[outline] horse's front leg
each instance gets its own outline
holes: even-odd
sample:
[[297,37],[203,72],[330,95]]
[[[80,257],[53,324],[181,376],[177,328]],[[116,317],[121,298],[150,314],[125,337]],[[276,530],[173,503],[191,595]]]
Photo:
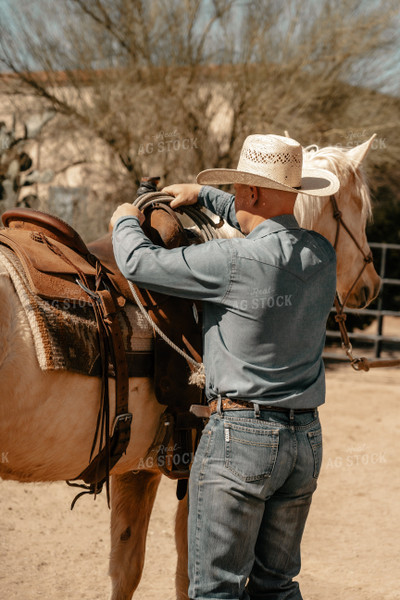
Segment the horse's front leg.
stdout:
[[141,579],[144,563],[146,539],[150,517],[161,476],[159,472],[142,471],[113,476],[111,486],[111,539],[110,572],[112,583],[112,593],[111,600],[130,600]]
[[189,494],[186,494],[185,498],[179,502],[176,514],[175,527],[175,538],[178,560],[177,559],[176,581],[176,592],[177,600],[189,600],[188,595],[188,587],[189,583],[188,576],[188,553],[187,530],[188,508],[187,499]]

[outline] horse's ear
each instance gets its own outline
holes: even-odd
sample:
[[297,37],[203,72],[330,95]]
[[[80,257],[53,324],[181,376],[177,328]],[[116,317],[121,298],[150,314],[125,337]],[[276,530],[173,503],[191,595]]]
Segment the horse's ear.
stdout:
[[377,134],[373,134],[371,138],[367,141],[347,151],[347,153],[356,163],[355,167],[359,167],[365,158]]

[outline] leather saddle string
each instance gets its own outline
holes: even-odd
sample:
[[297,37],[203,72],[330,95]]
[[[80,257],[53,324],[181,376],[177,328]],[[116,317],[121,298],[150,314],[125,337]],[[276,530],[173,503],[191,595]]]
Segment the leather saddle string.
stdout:
[[[108,369],[111,357],[114,368],[116,380],[116,418],[122,415],[128,416],[128,374],[125,355],[123,355],[123,361],[117,357],[114,346],[118,344],[118,353],[122,354],[123,348],[119,326],[115,318],[110,318],[110,309],[115,312],[115,302],[109,290],[104,292],[100,288],[104,283],[104,275],[100,263],[93,257],[96,266],[95,291],[91,290],[85,274],[55,245],[42,233],[40,238],[49,248],[53,252],[74,268],[91,305],[93,309],[99,334],[98,336],[102,370],[100,404],[88,467],[74,479],[89,481],[89,485],[68,483],[75,487],[80,487],[86,490],[74,499],[71,507],[72,509],[77,499],[84,493],[96,494],[100,492],[104,483],[106,484],[108,506],[110,502],[109,477],[111,467],[117,462],[128,444],[130,435],[130,421],[126,420],[120,424],[120,429],[116,434],[116,440],[113,445],[115,452],[112,458],[113,465],[110,462],[110,452],[112,439],[110,435],[110,409]],[[105,302],[100,302],[103,293],[108,294],[111,303],[108,309]],[[92,462],[93,455],[96,448],[98,453]]]
[[[100,319],[99,330],[104,332],[100,335],[104,342],[105,350],[104,355],[102,385],[104,386],[103,405],[101,412],[100,436],[97,455],[88,466],[76,479],[82,479],[90,483],[90,493],[96,494],[96,491],[101,491],[101,487],[105,482],[107,493],[107,502],[110,507],[109,476],[112,468],[126,451],[130,438],[130,431],[132,416],[128,411],[128,398],[129,394],[128,377],[128,371],[121,330],[116,317],[110,318],[106,307],[99,311]],[[108,373],[108,365],[113,364],[115,376],[115,419],[112,433],[110,435],[109,402]],[[97,290],[98,295],[103,295],[105,291]]]
[[[99,333],[98,337],[102,376],[101,381],[101,395],[100,406],[97,419],[94,437],[90,453],[89,463],[91,461],[97,444],[99,451],[102,449],[105,437],[106,453],[108,456],[109,441],[107,433],[109,430],[109,396],[108,375],[109,353],[108,345],[105,343],[106,333],[98,305],[91,294],[89,292],[87,295],[95,316],[97,328]],[[55,245],[44,235],[44,234],[40,234],[41,239],[53,253],[57,254],[61,258],[68,264],[74,268],[80,280],[86,289],[90,291],[90,287],[87,279],[84,273]]]

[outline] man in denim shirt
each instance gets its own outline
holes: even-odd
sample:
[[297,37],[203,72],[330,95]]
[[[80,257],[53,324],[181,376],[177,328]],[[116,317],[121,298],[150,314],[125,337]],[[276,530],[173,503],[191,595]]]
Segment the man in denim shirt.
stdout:
[[198,202],[241,230],[246,237],[208,242],[202,245],[167,250],[153,244],[141,231],[143,216],[138,209],[126,204],[118,208],[112,217],[114,251],[118,265],[125,277],[150,290],[204,301],[204,361],[206,372],[206,393],[212,413],[201,439],[191,471],[189,491],[189,596],[194,600],[301,600],[298,583],[292,580],[300,571],[300,543],[320,468],[322,456],[322,439],[317,407],[325,401],[325,380],[322,358],[326,321],[334,298],[336,279],[335,252],[327,240],[318,234],[300,228],[292,213],[298,190],[315,196],[332,195],[340,186],[335,175],[320,169],[307,172],[302,168],[302,149],[295,140],[268,135],[249,137],[245,140],[237,169],[210,169],[199,174],[198,183],[215,184],[235,183],[236,195],[232,196],[208,186],[178,185],[164,189],[173,196],[172,207]]

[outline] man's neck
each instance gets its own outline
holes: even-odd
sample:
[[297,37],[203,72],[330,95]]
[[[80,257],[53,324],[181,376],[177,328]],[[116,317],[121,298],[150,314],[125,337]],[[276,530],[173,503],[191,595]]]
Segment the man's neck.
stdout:
[[264,221],[282,215],[293,215],[295,202],[297,194],[289,192],[272,189],[236,185],[237,198],[235,201],[236,215],[242,232],[246,235],[252,231],[260,224]]
[[243,232],[247,234],[254,230],[256,227],[266,220],[285,214],[288,215],[293,215],[293,210],[291,211],[282,212],[282,210],[273,210],[271,211],[267,211],[263,214],[258,215],[247,213],[243,225],[239,223]]

